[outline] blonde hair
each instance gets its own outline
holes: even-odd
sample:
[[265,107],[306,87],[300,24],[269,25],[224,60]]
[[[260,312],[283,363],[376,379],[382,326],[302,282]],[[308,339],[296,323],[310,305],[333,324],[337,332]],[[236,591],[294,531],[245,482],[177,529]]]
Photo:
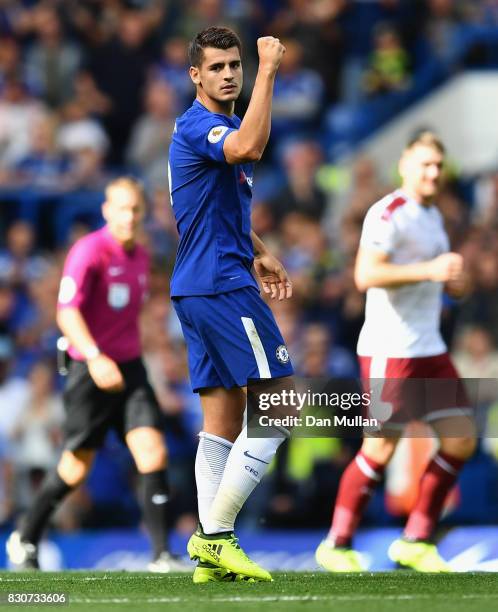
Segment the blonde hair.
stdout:
[[142,182],[132,177],[126,176],[122,176],[112,180],[106,187],[105,192],[106,200],[109,201],[110,199],[110,192],[115,188],[121,188],[128,189],[135,192],[143,205],[145,202],[145,193],[144,188]]
[[416,146],[421,145],[433,148],[439,151],[443,155],[445,155],[446,151],[445,147],[441,139],[433,132],[429,130],[424,130],[416,133],[408,142],[405,148],[405,152],[410,150]]

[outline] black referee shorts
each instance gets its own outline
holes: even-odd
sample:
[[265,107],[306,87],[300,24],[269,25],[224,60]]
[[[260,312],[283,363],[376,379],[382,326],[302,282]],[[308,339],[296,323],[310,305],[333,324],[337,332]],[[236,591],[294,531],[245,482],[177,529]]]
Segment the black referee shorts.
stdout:
[[73,360],[70,364],[63,396],[66,416],[64,427],[65,439],[64,447],[69,450],[86,449],[96,449],[101,447],[108,431],[113,428],[123,440],[128,432],[139,427],[152,427],[163,431],[163,416],[160,410],[154,393],[147,378],[147,373],[140,357],[131,361],[118,364],[125,382],[125,390],[115,393],[105,392],[97,387],[90,375],[86,363]]

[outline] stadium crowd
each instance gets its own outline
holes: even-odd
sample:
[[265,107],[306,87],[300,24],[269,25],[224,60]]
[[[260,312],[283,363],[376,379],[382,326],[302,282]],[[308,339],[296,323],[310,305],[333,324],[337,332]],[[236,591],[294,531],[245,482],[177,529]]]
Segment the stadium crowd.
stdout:
[[[167,418],[166,434],[171,456],[172,515],[178,528],[190,533],[195,523],[194,457],[201,417],[198,398],[191,393],[181,330],[167,297],[177,238],[168,196],[167,157],[174,119],[190,105],[193,95],[186,59],[187,40],[206,25],[224,23],[240,33],[246,53],[246,87],[249,92],[256,61],[256,38],[267,33],[280,37],[287,49],[275,86],[271,145],[256,173],[252,228],[274,249],[287,268],[294,286],[294,299],[271,305],[300,377],[356,377],[355,344],[363,321],[364,297],[354,286],[352,269],[365,210],[397,183],[380,178],[374,160],[359,155],[339,167],[332,158],[322,120],[331,109],[414,88],[419,66],[430,57],[456,71],[454,48],[461,28],[470,23],[498,26],[498,8],[493,0],[374,0],[191,0],[3,0],[0,9],[0,526],[11,524],[28,505],[45,472],[57,463],[61,440],[61,381],[56,372],[56,302],[62,262],[69,246],[96,223],[85,203],[97,200],[108,178],[126,172],[142,178],[147,189],[149,209],[142,236],[154,256],[151,293],[142,316],[145,357],[160,404]],[[460,303],[445,299],[444,332],[463,377],[498,378],[498,157],[496,167],[469,181],[450,171],[439,204],[455,249],[463,254],[473,282],[472,295]],[[270,477],[251,502],[269,526],[325,526],[340,474],[357,448],[359,440],[296,440],[284,447]],[[134,479],[131,459],[115,440],[109,439],[88,482],[68,499],[54,519],[59,529],[136,523],[139,513],[130,490]],[[498,444],[491,438],[484,440],[474,461],[485,466],[485,479],[498,480]],[[498,399],[491,390],[484,399],[490,410],[482,424],[484,431],[498,420]],[[496,58],[477,45],[470,50],[465,63],[496,62]],[[498,501],[492,498],[479,518],[490,521],[498,518]],[[468,507],[463,520],[477,520]],[[71,216],[62,215],[64,206],[73,208]],[[236,111],[242,115],[247,94]],[[376,521],[390,520],[377,512]]]

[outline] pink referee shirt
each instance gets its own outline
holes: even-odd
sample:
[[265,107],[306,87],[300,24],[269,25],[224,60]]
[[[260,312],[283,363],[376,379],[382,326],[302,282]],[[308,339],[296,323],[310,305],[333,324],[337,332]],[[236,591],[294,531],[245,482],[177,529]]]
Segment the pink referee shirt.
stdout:
[[[147,251],[139,244],[127,252],[112,236],[106,227],[85,236],[76,242],[70,250],[66,259],[58,297],[58,308],[75,307],[79,309],[100,350],[118,363],[131,360],[141,355],[139,331],[139,314],[148,289],[149,259]],[[72,358],[83,361],[83,356],[71,345],[69,352]]]

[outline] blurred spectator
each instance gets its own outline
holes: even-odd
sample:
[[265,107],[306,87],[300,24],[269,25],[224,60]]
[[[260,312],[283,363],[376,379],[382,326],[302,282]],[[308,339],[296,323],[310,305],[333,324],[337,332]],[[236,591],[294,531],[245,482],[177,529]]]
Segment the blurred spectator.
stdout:
[[43,105],[29,94],[25,83],[17,76],[7,76],[4,84],[0,99],[0,176],[4,168],[11,168],[21,159],[30,153],[31,134],[35,124],[40,118],[44,111]]
[[27,222],[21,220],[17,220],[11,224],[7,232],[6,243],[6,248],[0,251],[0,279],[21,291],[25,291],[29,282],[40,277],[48,271],[49,265],[47,259],[35,252],[35,234],[33,226]]
[[[18,377],[11,374],[12,367],[14,362],[14,347],[12,341],[8,335],[1,333],[0,336],[0,405],[2,408],[0,411],[0,439],[9,439],[14,431],[16,423],[25,408],[27,398],[29,391],[29,386],[25,378]],[[0,308],[1,306],[1,295],[0,297]]]
[[338,252],[333,250],[320,224],[297,213],[291,213],[286,216],[282,225],[282,233],[284,244],[281,257],[293,283],[294,298],[302,301],[303,312],[309,320],[326,321],[332,332],[337,332],[342,325],[341,311],[346,285],[346,277],[341,268],[342,261]]
[[336,329],[336,334],[342,346],[348,349],[354,354],[356,354],[356,347],[360,331],[364,321],[365,301],[365,295],[359,292],[356,287],[353,278],[353,266],[351,265],[345,270],[344,277],[344,293],[340,307],[340,322]]
[[295,136],[312,128],[314,121],[318,118],[318,114],[322,104],[324,89],[324,85],[321,77],[315,70],[303,67],[303,49],[300,43],[292,39],[287,39],[282,41],[286,49],[275,80],[272,108],[272,133],[278,138],[291,134]]
[[275,230],[276,217],[270,204],[263,201],[253,200],[251,211],[251,226],[257,235],[264,238],[266,243],[270,237],[272,242],[274,238],[273,236],[269,237],[269,234]]
[[149,31],[155,29],[166,19],[170,17],[168,13],[175,3],[158,0],[62,0],[59,7],[64,17],[64,21],[70,24],[71,29],[86,46],[94,47],[109,41],[113,36],[119,26],[119,21],[122,13],[130,9],[139,11]]
[[136,476],[136,470],[130,453],[121,443],[115,432],[111,431],[96,454],[92,468],[85,482],[74,490],[65,498],[53,517],[59,529],[70,531],[77,529],[104,529],[120,527],[124,528],[138,525],[140,511],[133,494],[133,480]]
[[180,36],[175,36],[166,40],[163,45],[162,56],[159,62],[155,67],[154,72],[156,77],[165,81],[174,91],[178,100],[178,106],[177,111],[179,115],[192,103],[194,96],[194,88],[188,72],[187,50],[188,40]]
[[80,150],[87,149],[92,149],[100,156],[104,155],[108,146],[108,139],[104,130],[97,121],[92,118],[78,101],[74,100],[65,105],[62,116],[63,121],[58,134],[58,145],[63,152],[70,154],[77,154]]
[[338,83],[343,51],[342,34],[337,21],[338,17],[346,7],[348,0],[290,0],[279,3],[280,7],[274,18],[266,28],[266,34],[285,38],[291,38],[295,40],[303,47],[303,64],[318,71],[324,81],[329,101],[334,101],[338,95]]
[[39,278],[33,279],[29,282],[28,289],[29,301],[17,324],[16,340],[19,350],[19,360],[23,368],[28,368],[41,358],[47,358],[55,354],[57,340],[59,333],[55,319],[56,307],[60,276],[60,268],[53,265]]
[[480,22],[488,26],[494,26],[498,25],[498,5],[495,0],[480,0],[477,2],[478,8],[478,13]]
[[150,209],[144,222],[145,240],[154,260],[164,267],[172,268],[178,242],[178,236],[175,221],[170,202],[169,192],[168,187],[164,188],[159,187],[154,190],[150,199]]
[[59,153],[56,148],[56,138],[57,122],[55,117],[51,115],[45,115],[36,120],[33,126],[29,153],[18,161],[10,173],[6,174],[6,183],[10,186],[22,186],[47,190],[58,191],[62,189],[66,183],[67,173],[70,167],[68,159]]
[[345,8],[339,17],[339,25],[343,34],[344,52],[344,59],[341,74],[341,97],[344,102],[353,105],[357,104],[363,96],[363,80],[364,72],[368,65],[373,46],[374,33],[379,24],[395,24],[399,31],[408,34],[415,29],[414,38],[418,33],[420,21],[420,3],[409,0],[348,0]]
[[20,73],[20,57],[21,59],[20,47],[15,38],[8,36],[0,37],[0,91],[3,89],[5,81],[10,77],[14,77]]
[[378,176],[374,161],[368,157],[360,154],[353,160],[350,171],[349,185],[336,193],[333,202],[335,217],[331,222],[333,235],[337,238],[342,249],[347,256],[354,257],[358,247],[362,224],[368,209],[378,200],[389,192],[390,187],[382,183]]
[[407,51],[403,48],[400,37],[393,27],[385,24],[379,24],[376,29],[374,40],[374,48],[370,57],[369,65],[364,76],[364,90],[368,95],[373,96],[407,89],[410,83],[409,58]]
[[167,177],[168,152],[175,123],[177,108],[177,103],[173,88],[164,81],[156,80],[148,83],[145,93],[145,113],[140,116],[133,127],[126,155],[127,161],[140,171],[141,175],[148,185],[164,185]]
[[8,350],[12,351],[11,340],[11,335],[13,331],[13,324],[16,306],[16,295],[12,286],[7,283],[2,279],[0,279],[0,341],[3,353],[9,355]]
[[[465,328],[460,334],[453,355],[458,372],[466,380],[469,398],[472,406],[476,411],[476,419],[480,433],[484,436],[486,431],[488,412],[490,406],[498,401],[498,351],[491,335],[487,329],[478,325]],[[493,437],[496,432],[487,432]]]
[[111,148],[109,160],[112,163],[121,163],[132,125],[141,113],[142,95],[151,58],[151,53],[147,46],[148,25],[144,15],[138,10],[125,10],[120,14],[116,35],[109,41],[96,47],[91,54],[88,68],[98,90],[108,98],[112,106],[104,118],[104,124],[111,141]]
[[317,184],[316,175],[322,159],[322,152],[316,142],[312,140],[289,143],[285,148],[283,154],[283,161],[286,174],[286,185],[275,198],[271,200],[269,204],[275,219],[282,220],[287,213],[297,212],[311,219],[319,221],[323,217],[327,203],[325,195]]
[[54,386],[55,372],[52,364],[48,362],[38,362],[33,367],[28,377],[29,391],[22,410],[16,422],[12,435],[15,445],[15,458],[18,475],[17,488],[19,493],[18,504],[24,508],[28,506],[32,497],[46,472],[56,464],[62,439],[61,426],[63,415],[62,401],[60,396],[55,390]]
[[74,88],[74,96],[73,101],[77,102],[79,106],[84,109],[86,115],[96,119],[100,119],[110,112],[112,108],[111,100],[97,88],[96,84],[91,74],[85,70],[81,70],[76,76],[73,86]]
[[164,295],[158,292],[153,292],[146,302],[142,310],[140,321],[141,339],[144,350],[144,355],[151,373],[151,377],[154,381],[160,375],[156,372],[161,369],[163,365],[155,359],[165,346],[168,347],[170,342],[166,329],[167,323],[167,317],[170,310],[170,305]]
[[456,47],[458,40],[457,36],[458,34],[461,15],[462,2],[458,0],[426,0],[427,8],[427,23],[425,29],[425,36],[429,43],[432,51],[438,59],[447,62],[452,61],[455,55]]
[[475,202],[471,212],[473,223],[483,227],[498,227],[498,171],[493,172],[485,175],[476,181],[475,186]]
[[[199,32],[205,28],[222,24],[226,27],[236,27],[228,22],[224,13],[224,0],[193,0],[186,5],[186,10],[180,17],[179,22],[176,27],[176,30],[189,41]],[[243,39],[243,32],[238,31],[239,36]]]
[[17,14],[19,9],[17,0],[4,0],[0,5],[0,34],[4,35],[8,35],[13,34],[14,30],[13,24],[15,20],[14,14],[15,16]]
[[303,303],[299,296],[294,296],[292,301],[285,300],[280,302],[271,302],[266,298],[265,300],[270,306],[290,354],[297,355],[299,348],[300,335],[303,324],[303,320],[305,313],[303,309]]
[[352,353],[345,349],[334,344],[332,336],[326,325],[317,323],[310,323],[303,330],[296,366],[300,375],[311,378],[327,378],[331,377],[338,378],[354,378],[357,374],[357,368],[356,361]]
[[12,463],[12,452],[6,439],[0,430],[0,528],[11,518],[15,509],[14,488],[14,471]]
[[310,273],[313,263],[313,255],[309,251],[309,241],[306,236],[313,232],[312,225],[312,221],[300,213],[292,212],[285,215],[280,226],[282,243],[282,251],[280,255],[293,283],[293,297],[304,297],[309,293],[311,286],[311,277]]
[[114,0],[102,2],[93,0],[64,0],[61,7],[65,22],[69,23],[77,36],[90,47],[96,46],[105,42],[111,38],[116,29],[120,14],[123,9],[123,3],[119,0]]
[[103,162],[109,143],[106,133],[98,121],[89,116],[84,107],[78,101],[74,100],[64,106],[62,116],[63,120],[57,135],[57,144],[60,151],[70,159],[70,173],[66,180],[67,187],[77,188],[81,187],[88,188],[101,188],[105,180]]
[[482,396],[487,402],[498,400],[498,351],[494,342],[492,336],[488,330],[478,325],[465,328],[460,334],[456,349],[453,353],[455,363],[460,375],[464,378],[476,378],[489,379],[491,392],[486,392],[485,387],[487,383],[484,379],[481,388],[484,395]]
[[468,226],[468,208],[461,199],[458,194],[455,185],[448,184],[442,188],[438,198],[437,206],[443,217],[446,230],[450,239],[450,243],[454,249],[459,246],[466,233]]
[[[476,259],[469,262],[471,279],[474,287],[469,297],[464,300],[459,309],[457,324],[462,325],[478,323],[488,329],[492,335],[494,344],[498,343],[498,253],[494,250],[481,246],[476,254]],[[493,234],[493,244],[496,245],[496,234]],[[465,244],[462,251],[465,252]]]
[[30,83],[49,106],[55,108],[72,97],[74,79],[81,62],[81,50],[73,43],[69,43],[65,38],[61,21],[55,9],[48,4],[41,4],[33,10],[35,41],[28,50],[25,63],[26,75]]

